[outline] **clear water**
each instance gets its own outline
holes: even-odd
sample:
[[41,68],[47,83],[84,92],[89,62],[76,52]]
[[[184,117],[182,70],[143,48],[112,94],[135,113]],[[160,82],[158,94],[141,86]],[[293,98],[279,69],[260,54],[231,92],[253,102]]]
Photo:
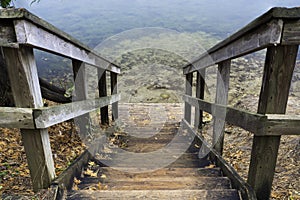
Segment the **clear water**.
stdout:
[[[166,35],[160,34],[154,39],[149,36],[147,30],[142,45],[146,41],[152,44],[156,44],[161,50],[164,42],[167,50],[179,55],[189,55],[186,58],[200,55],[199,46],[208,48],[216,44],[218,40],[224,39],[256,18],[273,7],[293,7],[300,6],[300,0],[190,0],[86,0],[40,0],[40,2],[30,5],[31,0],[14,0],[14,7],[24,7],[33,13],[42,18],[86,44],[93,48],[119,33],[137,28],[156,27],[163,28],[167,28],[169,32],[174,31],[182,34],[175,37],[175,41],[169,42],[170,38]],[[54,82],[60,82],[62,76],[69,76],[72,71],[70,60],[44,53],[36,52],[36,59],[40,76]],[[126,49],[134,45],[128,36],[123,41],[122,45],[116,45],[116,48]],[[185,39],[191,36],[198,42],[188,43],[192,40]],[[107,55],[102,55],[109,58],[111,54]],[[111,46],[112,40],[107,43]],[[186,53],[181,54],[181,51]]]
[[50,0],[40,0],[40,2],[29,5],[30,0],[18,0],[14,3],[16,7],[25,7],[32,12],[48,21],[61,29],[93,47],[106,38],[126,30],[134,28],[153,27],[159,27],[172,29],[181,32],[192,32],[203,31],[208,33],[221,39],[231,34],[271,8],[272,7],[293,7],[300,6],[300,0],[197,0],[102,0]]

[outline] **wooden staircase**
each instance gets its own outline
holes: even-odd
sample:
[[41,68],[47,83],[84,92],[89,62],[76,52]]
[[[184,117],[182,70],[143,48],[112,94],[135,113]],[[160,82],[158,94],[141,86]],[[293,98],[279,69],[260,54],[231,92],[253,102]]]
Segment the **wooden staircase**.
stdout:
[[[227,177],[223,177],[221,171],[212,164],[207,157],[199,159],[198,154],[200,146],[199,141],[182,129],[179,122],[182,115],[182,104],[123,104],[119,106],[120,112],[120,119],[124,119],[124,123],[121,126],[121,130],[111,135],[109,141],[94,158],[87,168],[95,174],[83,173],[76,190],[69,191],[68,195],[68,199],[193,199],[226,199],[231,200],[240,199],[239,191],[231,188],[231,182]],[[160,112],[152,112],[156,110]],[[136,134],[140,134],[139,138]]]

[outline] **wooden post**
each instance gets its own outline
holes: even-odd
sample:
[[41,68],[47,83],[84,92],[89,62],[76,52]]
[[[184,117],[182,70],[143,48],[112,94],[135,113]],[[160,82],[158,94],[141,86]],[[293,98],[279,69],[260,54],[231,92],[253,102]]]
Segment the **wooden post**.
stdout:
[[[73,97],[73,101],[77,101],[86,100],[88,97],[88,93],[86,75],[86,70],[85,66],[82,61],[80,61],[73,59],[72,62],[73,71],[75,84],[75,97]],[[89,113],[87,113],[75,119],[77,125],[79,126],[80,132],[82,139],[86,138],[90,133],[91,135],[90,121],[90,117]]]
[[[186,95],[192,96],[192,85],[193,77],[193,73],[188,73],[190,74],[186,74]],[[185,102],[184,119],[189,123],[191,123],[191,105],[186,102]]]
[[[274,46],[268,48],[267,51],[265,63],[263,79],[258,108],[258,113],[263,114],[267,113],[270,114],[285,114],[291,81],[297,55],[298,46]],[[273,180],[280,140],[280,136],[254,136],[248,178],[248,182],[254,189],[258,199],[269,199]]]
[[[113,72],[110,73],[111,81],[111,92],[112,96],[113,94],[117,94],[118,93],[117,78],[118,74]],[[112,120],[117,120],[118,118],[118,102],[112,104]]]
[[[105,70],[98,68],[98,83],[99,97],[103,97],[107,96],[107,87],[106,74],[106,70]],[[106,125],[109,124],[108,106],[107,106],[100,108],[101,119],[101,123],[102,125]]]
[[[204,99],[205,83],[205,69],[204,69],[200,71],[197,71],[196,88],[196,98],[202,99],[202,100]],[[195,128],[202,129],[203,117],[203,111],[199,109],[195,108]]]
[[[229,82],[230,76],[230,70],[231,60],[227,60],[220,63],[219,63],[218,67],[217,82],[216,95],[215,102],[216,104],[227,105],[228,99]],[[213,129],[213,143],[215,150],[221,154],[222,156],[223,148],[224,138],[225,120],[224,122],[226,115],[226,110],[219,110],[215,111],[221,116],[214,118]]]
[[[13,96],[16,107],[31,108],[36,108],[43,107],[43,103],[41,94],[36,65],[32,48],[21,46],[17,49],[7,48],[3,48],[5,59],[7,66]],[[34,191],[36,192],[40,189],[49,187],[52,181],[55,177],[55,171],[49,137],[47,129],[37,129],[33,130],[21,129],[22,139],[25,150]]]

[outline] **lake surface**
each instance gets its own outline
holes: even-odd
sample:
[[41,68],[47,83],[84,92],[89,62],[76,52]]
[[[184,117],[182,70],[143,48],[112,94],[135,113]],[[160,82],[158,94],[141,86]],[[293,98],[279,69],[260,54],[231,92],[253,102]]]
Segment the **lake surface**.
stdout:
[[40,0],[40,2],[29,5],[30,0],[18,0],[14,2],[16,7],[25,7],[32,12],[45,19],[59,28],[88,44],[94,46],[106,38],[121,32],[135,28],[154,27],[158,27],[167,28],[181,32],[194,32],[201,31],[206,32],[221,39],[226,37],[242,27],[272,7],[293,7],[300,6],[299,0],[255,0],[251,1],[247,0],[150,0],[100,0],[102,1],[88,0],[83,1],[75,0]]
[[[189,60],[200,55],[203,48],[207,49],[244,26],[268,10],[272,7],[295,7],[300,5],[299,0],[213,0],[103,0],[99,1],[91,0],[41,0],[37,3],[29,4],[30,0],[15,0],[15,7],[25,7],[25,8],[93,48],[100,49],[103,56],[122,65],[122,71],[137,67],[144,73],[148,76],[153,71],[164,75],[168,70],[158,72],[158,65],[171,67],[168,72],[172,72],[173,68],[180,69],[183,65],[182,60]],[[60,80],[72,80],[72,70],[70,60],[48,54],[37,52],[36,59],[40,76],[54,83],[60,83]],[[146,49],[153,48],[154,52],[135,51],[139,49]],[[59,85],[68,88],[70,84],[63,83]],[[173,83],[168,82],[164,87],[169,88]],[[171,52],[172,56],[165,56],[166,52]],[[157,84],[153,78],[149,83]],[[181,81],[176,81],[181,84],[175,87],[182,87]],[[136,75],[129,79],[141,77]],[[156,62],[157,65],[148,65]],[[179,69],[178,76],[182,75]],[[159,77],[159,74],[152,77]],[[180,59],[175,56],[179,55]],[[159,52],[154,49],[159,49]]]

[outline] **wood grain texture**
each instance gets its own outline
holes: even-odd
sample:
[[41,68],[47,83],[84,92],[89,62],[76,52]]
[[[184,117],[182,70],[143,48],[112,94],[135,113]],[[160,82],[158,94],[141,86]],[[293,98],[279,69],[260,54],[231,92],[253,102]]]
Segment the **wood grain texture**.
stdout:
[[[83,101],[88,99],[88,90],[87,86],[88,80],[87,82],[86,66],[84,62],[77,60],[72,59],[72,63],[73,73],[74,80],[75,92],[73,92],[72,99],[73,102],[79,101]],[[42,120],[40,124],[42,126],[47,126],[47,123],[52,124],[56,123],[69,117],[74,118],[74,120],[75,124],[79,127],[80,135],[82,138],[86,138],[91,132],[90,121],[90,114],[88,113],[82,113],[82,115],[81,116],[77,115],[76,117],[71,117],[74,113],[74,109],[78,109],[82,112],[81,108],[78,108],[72,107],[72,103],[67,105],[71,105],[71,108],[67,106],[66,106],[69,110],[67,114],[59,113],[61,116],[54,117],[54,120],[50,121],[52,119],[48,118],[49,119],[45,121],[46,123],[45,124],[44,125]],[[57,109],[58,113],[61,109]]]
[[[299,6],[294,8],[273,8],[259,17],[254,20],[244,27],[235,33],[211,48],[205,54],[201,55],[197,58],[185,66],[184,67],[184,74],[195,71],[201,68],[207,67],[213,63],[217,63],[223,60],[218,60],[216,55],[221,53],[222,51],[225,56],[227,53],[227,58],[224,58],[224,60],[231,58],[242,56],[244,54],[251,53],[252,51],[256,51],[262,48],[275,44],[279,44],[282,35],[282,44],[294,44],[300,38],[294,33],[298,31],[299,24],[298,20],[300,19],[300,10]],[[249,46],[242,42],[249,40],[251,36],[254,49],[250,50],[251,45]],[[231,51],[236,48],[227,48],[231,46],[234,47],[242,48],[237,51]],[[267,23],[269,28],[265,29]],[[283,27],[283,23],[285,24]]]
[[6,61],[9,77],[11,84],[12,91],[14,95],[14,102],[17,107],[30,108],[35,108],[42,107],[43,105],[41,93],[36,65],[32,48],[22,46],[18,49],[7,48],[3,48],[4,56]]
[[88,164],[88,162],[92,157],[92,156],[88,150],[85,150],[82,154],[73,161],[71,165],[56,178],[52,183],[52,185],[58,185],[61,191],[62,190],[66,189],[69,190],[72,188],[73,184],[74,177],[78,177],[80,176],[82,172],[82,168]]
[[299,45],[300,43],[300,20],[298,19],[296,20],[292,20],[285,22],[284,27],[282,39],[282,44],[285,45]]
[[[114,95],[112,94],[117,94],[118,92],[118,74],[112,72],[110,73],[111,85],[111,94]],[[114,120],[118,119],[119,114],[118,113],[118,102],[116,102],[112,104],[112,120]]]
[[[183,100],[199,109],[203,109],[202,110],[211,114],[214,116],[223,116],[223,120],[224,120],[233,125],[238,126],[244,129],[252,132],[256,134],[264,134],[264,128],[267,121],[267,117],[265,115],[253,113],[229,107],[229,106],[220,105],[212,103],[207,102],[203,100],[192,97],[191,97],[184,95]],[[223,113],[225,112],[226,114]]]
[[195,199],[200,200],[240,200],[238,193],[234,190],[172,190],[169,189],[165,190],[140,190],[126,191],[122,190],[106,191],[105,190],[99,191],[89,191],[87,190],[78,192],[70,195],[69,200],[82,199],[93,199],[93,198],[97,199],[114,200],[118,199],[119,200],[133,200],[140,199],[151,200],[155,199],[166,200],[174,199],[189,200]]
[[191,127],[187,121],[183,119],[182,121],[182,125],[184,129],[186,129],[192,134],[196,135],[201,141],[204,146],[203,148],[207,149],[210,155],[210,157],[214,157],[219,166],[224,174],[225,175],[230,179],[232,183],[232,187],[239,190],[241,193],[242,199],[255,200],[257,199],[254,190],[243,180],[232,166],[226,162],[222,156],[206,142],[205,138],[199,134]]
[[1,47],[5,47],[18,48],[19,46],[16,39],[16,33],[15,35],[13,23],[11,20],[2,20],[0,24],[0,45]]
[[28,21],[24,20],[14,20],[17,42],[20,44],[26,44],[38,49],[63,56],[73,59],[79,60],[88,64],[92,65],[96,67],[101,67],[107,70],[112,71],[116,73],[120,73],[120,69],[115,65],[101,57],[94,52],[87,48],[81,45],[79,45],[60,36],[55,34],[44,27],[40,27]]
[[0,107],[0,127],[9,128],[19,128],[30,129],[34,129],[35,127],[33,119],[33,113],[32,109],[28,108],[20,108],[4,107]]
[[[215,103],[217,104],[224,105],[226,106],[228,102],[228,98],[229,84],[230,74],[231,60],[227,60],[222,62],[218,64],[217,81],[216,92]],[[221,109],[220,111],[216,111],[216,112],[221,114],[217,115],[214,116],[213,129],[213,142],[215,150],[221,154],[222,156],[223,150],[224,137],[225,125],[225,121],[227,112],[226,111]]]
[[[98,109],[98,108],[106,106],[111,104],[120,100],[120,96],[121,95],[117,94],[115,95],[104,97],[102,97],[98,99],[78,101],[71,103],[59,105],[58,106],[46,107],[38,109],[34,109],[33,111],[35,124],[37,128],[47,128],[51,126],[68,120],[74,118],[81,116],[83,116],[88,113]],[[80,119],[77,120],[81,120],[81,117]]]
[[271,114],[267,114],[268,120],[266,127],[267,125],[266,135],[300,135],[300,116],[298,115],[291,115]]
[[[267,48],[266,60],[265,63],[263,79],[259,101],[258,109],[258,113],[265,114],[285,114],[292,76],[297,56],[298,46],[276,46]],[[253,187],[257,195],[258,199],[269,199],[274,175],[278,151],[280,140],[280,136],[254,136],[253,141],[248,179],[248,183]]]
[[[16,107],[33,108],[38,108],[43,106],[43,104],[35,61],[33,51],[34,49],[22,46],[21,45],[19,49],[3,48],[5,58],[12,89],[14,99]],[[48,187],[55,176],[55,171],[51,148],[50,145],[50,141],[47,129],[39,129],[33,130],[25,129],[21,129],[22,139],[24,145],[29,168],[34,191],[38,191],[40,189]]]
[[[190,74],[186,74],[185,92],[185,94],[191,96],[192,94],[192,89],[193,77],[193,73],[188,73]],[[185,103],[184,110],[184,118],[187,122],[191,123],[191,105],[187,103]]]
[[[197,70],[196,85],[196,98],[204,100],[205,88],[205,69],[202,70],[198,71]],[[202,129],[203,117],[203,111],[201,109],[195,108],[195,123],[194,121],[195,127],[197,127],[198,129]]]
[[[231,185],[229,179],[225,177],[173,177],[171,182],[168,178],[154,177],[149,177],[149,178],[137,180],[132,180],[128,179],[122,180],[112,180],[108,179],[103,182],[104,185],[107,185],[110,190],[145,190],[149,189],[156,190],[168,190],[192,189],[196,190],[197,189],[211,190],[216,189],[230,189]],[[99,179],[95,178],[89,178],[83,181],[79,186],[80,189],[87,189],[93,184],[95,185],[99,183]]]
[[[98,87],[99,97],[103,97],[107,96],[107,74],[106,70],[98,69]],[[110,124],[109,123],[109,117],[108,110],[108,106],[105,106],[100,109],[101,124],[104,125]]]
[[[111,146],[109,141],[103,137],[96,146],[100,147],[92,160],[94,163],[92,170],[97,173],[92,177],[86,174],[82,174],[81,183],[77,185],[79,190],[70,192],[67,199],[88,198],[89,196],[82,196],[89,190],[95,188],[99,188],[92,197],[111,199],[134,199],[145,198],[144,191],[149,190],[158,195],[158,199],[186,199],[185,191],[193,191],[194,195],[199,190],[203,190],[207,189],[207,193],[196,198],[203,198],[212,199],[216,198],[221,199],[239,199],[239,194],[237,190],[232,190],[230,180],[226,177],[222,177],[218,168],[212,167],[207,157],[199,158],[198,154],[200,146],[193,142],[195,135],[183,130],[178,121],[182,116],[182,104],[138,104],[120,104],[120,119],[125,119],[124,124],[118,132],[114,133],[112,129],[110,134],[117,135],[121,144],[126,143],[118,148]],[[152,117],[150,120],[156,123],[145,124],[145,115],[163,105],[167,116],[179,115],[177,119],[167,117],[162,123],[163,118],[161,112],[153,112],[159,117]],[[143,129],[134,131],[135,136],[131,135],[137,126],[149,130],[153,129],[156,134],[152,135],[154,137],[140,137],[144,133]],[[162,130],[157,130],[159,122],[163,124]],[[128,121],[124,116],[128,116],[128,112],[132,114]],[[148,198],[155,198],[149,192]],[[156,146],[161,146],[159,149],[155,150]],[[172,190],[172,192],[162,192]],[[213,192],[218,189],[217,193]],[[109,135],[109,132],[104,134]]]
[[204,54],[199,57],[199,58],[183,68],[183,73],[185,74],[201,69],[205,68],[212,65],[226,60],[231,59],[238,57],[260,50],[269,46],[280,44],[282,33],[283,25],[283,21],[279,19],[280,20],[274,20],[262,25],[256,29],[250,31],[245,33],[238,38],[229,42],[225,45],[221,45],[217,48],[214,47]]

